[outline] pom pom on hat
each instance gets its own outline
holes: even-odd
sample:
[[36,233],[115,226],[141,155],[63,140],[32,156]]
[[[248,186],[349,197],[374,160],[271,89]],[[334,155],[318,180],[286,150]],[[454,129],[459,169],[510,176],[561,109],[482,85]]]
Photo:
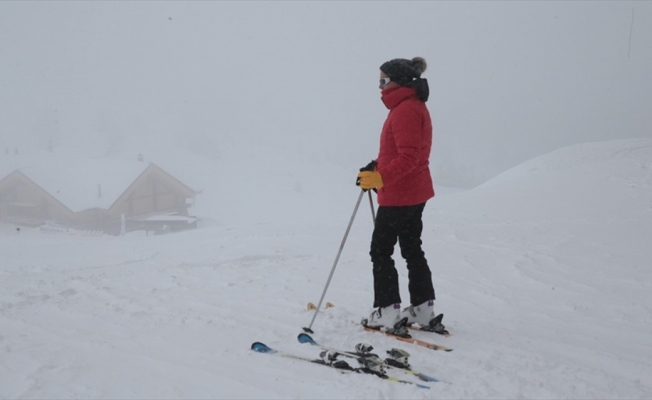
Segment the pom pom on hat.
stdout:
[[419,74],[421,74],[426,71],[427,67],[427,64],[425,59],[421,57],[414,57],[412,60],[415,69],[421,73]]

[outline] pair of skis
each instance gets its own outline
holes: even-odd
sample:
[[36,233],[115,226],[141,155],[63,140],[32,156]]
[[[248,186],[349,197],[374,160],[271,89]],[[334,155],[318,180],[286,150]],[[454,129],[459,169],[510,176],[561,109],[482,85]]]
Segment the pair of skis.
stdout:
[[441,351],[450,352],[454,350],[449,347],[440,345],[433,343],[414,338],[408,335],[408,336],[403,335],[395,333],[391,331],[384,331],[380,329],[362,325],[365,330],[371,332],[378,332],[395,339],[404,342],[413,344],[433,350],[437,351]]
[[300,333],[297,338],[300,343],[307,344],[318,347],[325,351],[336,354],[340,354],[346,357],[353,358],[368,364],[369,360],[379,364],[383,367],[391,369],[400,369],[405,373],[416,377],[423,381],[430,382],[439,382],[439,379],[433,377],[412,369],[408,361],[409,355],[406,351],[399,349],[392,349],[387,352],[388,358],[381,360],[376,354],[372,353],[373,347],[362,343],[358,344],[355,352],[350,352],[336,349],[317,343],[312,337],[305,333]]
[[[411,337],[408,332],[409,329],[426,331],[428,329],[422,329],[410,327],[407,326],[407,316],[395,324],[393,328],[389,329],[384,329],[372,327],[366,325],[366,320],[362,320],[361,324],[366,331],[382,333],[397,340],[418,345],[419,346],[438,351],[444,351],[449,352],[453,350],[452,348],[421,340]],[[441,324],[441,318],[444,318],[442,313],[433,320],[438,320],[438,323]],[[431,326],[434,324],[431,321]]]
[[[406,380],[388,374],[387,369],[402,370],[405,374],[412,375],[423,381],[430,382],[439,382],[439,380],[411,368],[408,362],[409,354],[403,350],[393,349],[387,352],[389,357],[385,360],[380,359],[377,354],[371,353],[372,347],[364,344],[357,344],[355,352],[340,350],[321,345],[306,333],[300,333],[297,339],[301,343],[316,346],[321,348],[320,359],[314,359],[274,349],[260,342],[253,343],[250,349],[260,353],[279,356],[292,359],[327,366],[345,372],[354,372],[371,374],[383,379],[390,381],[414,385],[420,388],[429,389],[429,386]],[[360,366],[356,368],[352,367],[345,361],[338,359],[340,355],[357,361]]]
[[[432,320],[430,322],[428,326],[418,327],[410,325],[407,325],[407,318],[404,318],[395,325],[392,329],[387,330],[367,326],[364,319],[361,324],[366,331],[373,332],[380,332],[388,336],[404,342],[411,343],[423,347],[438,351],[444,351],[449,352],[453,350],[452,348],[413,338],[409,335],[408,330],[433,332],[446,337],[452,336],[445,328],[442,323],[443,318],[443,314],[439,314]],[[307,306],[307,310],[315,310],[318,308],[311,301]],[[327,302],[325,308],[326,309],[334,307],[333,303]]]
[[[305,333],[300,333],[297,338],[300,343],[308,344],[319,347],[321,351],[319,359],[314,359],[273,349],[261,342],[252,343],[251,349],[256,352],[284,357],[334,368],[343,373],[354,372],[372,374],[386,380],[415,385],[421,388],[429,388],[428,386],[387,374],[387,370],[400,370],[406,374],[411,375],[425,382],[441,382],[438,379],[411,368],[408,362],[409,353],[400,349],[393,349],[387,351],[388,357],[383,361],[377,354],[371,353],[372,347],[364,344],[357,344],[355,352],[339,350],[322,345],[316,342],[312,337]],[[447,336],[451,335],[445,329],[442,323],[443,313],[431,320],[429,326],[424,327],[408,326],[406,317],[402,319],[395,326],[389,329],[381,329],[367,326],[364,319],[361,323],[365,331],[378,332],[395,339],[437,351],[451,352],[452,348],[413,338],[408,334],[408,329],[432,332]],[[358,361],[359,367],[353,367],[337,357],[342,356]],[[309,302],[307,310],[316,310],[317,306]],[[326,303],[326,308],[333,307],[332,303]]]

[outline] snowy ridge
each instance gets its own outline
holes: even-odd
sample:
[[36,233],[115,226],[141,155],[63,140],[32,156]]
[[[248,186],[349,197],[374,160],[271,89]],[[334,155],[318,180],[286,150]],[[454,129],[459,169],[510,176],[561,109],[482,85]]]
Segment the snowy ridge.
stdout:
[[[167,236],[88,237],[42,234],[0,225],[0,383],[1,398],[417,398],[648,398],[652,396],[652,321],[649,234],[652,230],[651,178],[652,154],[647,140],[579,144],[538,158],[474,190],[439,195],[425,209],[424,248],[432,268],[437,294],[436,306],[454,335],[450,339],[419,332],[414,334],[456,349],[450,353],[432,352],[364,331],[354,323],[371,311],[372,287],[368,248],[372,222],[368,204],[361,207],[325,299],[336,305],[317,316],[314,339],[336,348],[351,348],[358,342],[372,343],[379,353],[396,346],[412,353],[411,365],[451,384],[434,384],[430,391],[380,380],[264,356],[249,351],[251,343],[258,340],[278,349],[316,358],[317,350],[297,343],[296,336],[312,317],[304,305],[318,300],[359,191],[326,166],[318,172],[334,187],[321,191],[316,183],[288,194],[287,189],[301,169],[298,163],[277,164],[263,176],[280,176],[279,186],[267,181],[264,196],[273,200],[269,208],[238,207],[233,199],[222,199],[231,215],[217,224]],[[407,272],[400,257],[397,262],[405,306],[407,302]],[[277,201],[300,207],[275,213]],[[219,172],[220,162],[202,159],[198,162]],[[319,209],[306,221],[302,210]],[[240,193],[244,200],[257,193],[254,189]],[[265,223],[251,222],[264,215]]]
[[[649,178],[649,174],[644,172],[652,167],[650,161],[652,157],[652,139],[630,139],[628,140],[618,140],[584,143],[569,146],[528,161],[505,172],[480,186],[489,186],[520,178],[530,179],[534,176],[557,172],[566,172],[577,169],[584,171],[592,175],[613,176],[625,176],[624,172],[629,172],[623,166],[636,166],[643,169],[643,173],[635,174],[634,178]],[[606,173],[604,166],[621,167],[611,169]]]
[[583,220],[600,222],[612,219],[619,220],[625,217],[635,219],[652,213],[652,205],[649,200],[652,195],[652,139],[633,139],[590,143],[567,147],[524,163],[502,174],[464,195],[467,199],[478,198],[469,211],[479,214],[485,214],[487,218],[498,218],[502,220],[515,218],[522,222],[529,220]]

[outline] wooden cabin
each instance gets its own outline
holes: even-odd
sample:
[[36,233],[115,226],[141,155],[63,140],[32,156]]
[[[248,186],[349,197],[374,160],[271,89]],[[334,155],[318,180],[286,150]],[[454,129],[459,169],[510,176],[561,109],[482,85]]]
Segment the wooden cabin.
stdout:
[[141,230],[160,232],[196,228],[196,218],[189,216],[188,210],[197,192],[192,189],[154,163],[117,161],[113,160],[95,160],[81,164],[77,161],[60,162],[56,165],[28,167],[15,170],[0,180],[0,220],[28,226],[50,225],[83,230],[102,231],[109,234],[119,234],[124,231]]
[[76,213],[70,209],[19,170],[15,170],[7,176],[0,180],[0,220],[12,222],[21,225],[34,226],[38,226],[43,224],[49,220],[54,221],[72,221]]

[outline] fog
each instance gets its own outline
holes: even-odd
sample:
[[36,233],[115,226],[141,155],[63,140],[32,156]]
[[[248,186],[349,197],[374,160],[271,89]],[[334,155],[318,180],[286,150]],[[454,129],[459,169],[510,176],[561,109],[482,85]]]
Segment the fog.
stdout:
[[93,146],[105,152],[125,150],[132,139],[185,150],[217,160],[232,151],[275,154],[286,158],[289,166],[320,159],[324,169],[331,163],[354,172],[377,154],[379,132],[387,111],[379,99],[378,67],[391,58],[425,57],[429,65],[425,74],[432,91],[428,104],[434,123],[433,169],[436,185],[471,187],[531,158],[568,145],[588,141],[652,136],[652,3],[635,1],[575,2],[55,2],[5,2],[0,2],[0,146],[11,150],[82,145]]

